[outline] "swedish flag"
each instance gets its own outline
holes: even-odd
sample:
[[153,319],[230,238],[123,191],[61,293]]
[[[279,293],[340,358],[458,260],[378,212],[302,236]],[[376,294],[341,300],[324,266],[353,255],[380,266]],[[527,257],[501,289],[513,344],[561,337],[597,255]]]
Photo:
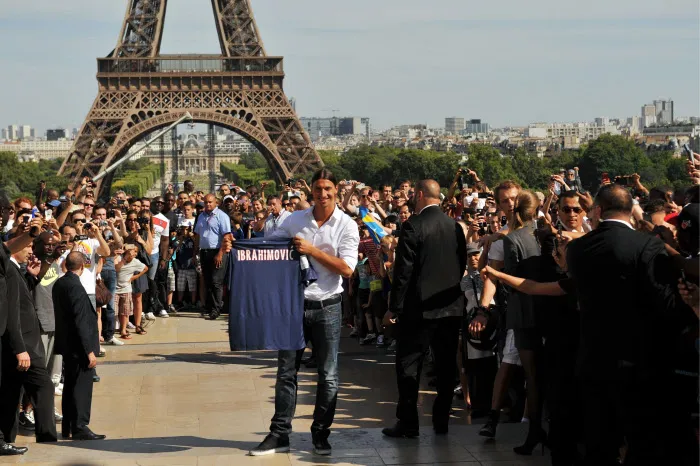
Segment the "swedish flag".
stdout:
[[367,226],[371,236],[376,244],[380,244],[380,241],[386,234],[382,226],[376,222],[376,220],[365,207],[360,207],[360,216],[364,224]]

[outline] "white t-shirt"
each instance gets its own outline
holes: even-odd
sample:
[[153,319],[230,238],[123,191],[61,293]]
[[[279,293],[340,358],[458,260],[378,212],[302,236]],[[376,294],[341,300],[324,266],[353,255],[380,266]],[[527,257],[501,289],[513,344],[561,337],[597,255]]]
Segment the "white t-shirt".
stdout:
[[[96,291],[96,274],[95,272],[99,256],[96,252],[100,245],[98,240],[94,238],[88,238],[88,239],[77,241],[75,250],[83,253],[85,257],[85,261],[83,273],[80,276],[80,280],[87,294],[94,295]],[[62,271],[62,265],[71,250],[68,250],[60,257],[58,263]]]
[[[477,299],[472,281],[470,275],[468,274],[463,276],[460,286],[467,299],[466,313],[469,313],[473,308],[477,306]],[[467,345],[468,355],[468,359],[472,360],[490,357],[494,355],[493,351],[481,350],[476,349],[470,344]],[[477,283],[481,281],[474,279],[477,284],[477,289],[480,298],[483,291],[483,285],[479,286]],[[490,304],[495,304],[495,301],[492,299]]]
[[183,226],[190,227],[194,227],[195,221],[196,220],[194,217],[190,219],[184,218],[186,217],[181,217],[178,222],[178,227]]
[[[505,256],[503,239],[501,239],[491,244],[488,255],[488,259],[491,260],[504,261]],[[508,226],[504,226],[499,232],[504,234],[508,234]]]
[[160,213],[152,217],[153,224],[154,228],[153,241],[153,249],[152,253],[154,254],[159,252],[159,247],[161,240],[161,236],[169,236],[169,220],[162,214]]

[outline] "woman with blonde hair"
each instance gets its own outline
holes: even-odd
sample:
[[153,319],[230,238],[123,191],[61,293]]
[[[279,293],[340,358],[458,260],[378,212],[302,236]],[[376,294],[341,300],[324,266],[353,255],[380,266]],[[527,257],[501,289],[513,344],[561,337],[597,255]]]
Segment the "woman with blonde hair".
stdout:
[[[546,444],[546,435],[541,424],[541,404],[539,391],[541,386],[539,368],[543,346],[541,329],[537,317],[533,297],[509,288],[506,316],[506,328],[513,329],[514,342],[525,372],[527,384],[527,408],[530,426],[525,444],[513,449],[518,454],[530,455],[538,443]],[[537,278],[539,266],[540,246],[535,236],[537,213],[540,201],[532,191],[521,191],[516,199],[514,211],[509,224],[509,233],[504,239],[504,273],[525,278]]]

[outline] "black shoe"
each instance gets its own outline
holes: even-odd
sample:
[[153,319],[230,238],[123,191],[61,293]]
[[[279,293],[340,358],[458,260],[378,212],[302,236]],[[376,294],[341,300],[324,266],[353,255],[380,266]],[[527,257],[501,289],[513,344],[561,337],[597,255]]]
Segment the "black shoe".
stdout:
[[93,374],[93,382],[96,383],[100,382],[101,379],[100,376],[99,376],[95,374],[94,376]]
[[444,435],[448,434],[448,427],[447,425],[443,426],[440,426],[434,425],[433,428],[436,435]]
[[256,447],[248,452],[249,456],[262,456],[277,453],[286,453],[290,451],[289,442],[289,438],[286,436],[276,436],[271,433],[266,436],[266,438]]
[[313,453],[317,455],[326,456],[331,455],[331,446],[326,438],[312,439],[313,447]]
[[72,433],[72,439],[77,441],[90,440],[103,440],[107,436],[103,435],[96,434],[86,427],[81,431]]
[[528,456],[532,455],[532,452],[537,445],[541,443],[542,447],[541,451],[544,457],[546,442],[547,444],[547,435],[545,431],[541,428],[537,429],[531,425],[525,444],[513,448],[513,450],[516,454]]
[[10,444],[5,443],[0,446],[0,456],[5,456],[22,455],[28,451],[28,448],[24,447],[17,447]]
[[70,423],[66,420],[65,416],[64,419],[61,424],[61,434],[62,438],[67,440],[71,438],[71,428]]
[[214,311],[210,313],[208,319],[211,320],[217,320],[220,314],[217,312]]
[[20,427],[28,431],[34,431],[35,429],[35,422],[30,418],[29,418],[25,412],[20,412],[18,418]]
[[495,438],[498,421],[490,418],[484,426],[479,430],[479,435],[490,438]]
[[318,364],[315,358],[316,357],[310,357],[304,364],[306,368],[317,368],[318,366]]
[[410,429],[403,427],[399,420],[393,427],[383,428],[382,433],[386,436],[394,438],[414,438],[418,437],[419,433],[418,428]]

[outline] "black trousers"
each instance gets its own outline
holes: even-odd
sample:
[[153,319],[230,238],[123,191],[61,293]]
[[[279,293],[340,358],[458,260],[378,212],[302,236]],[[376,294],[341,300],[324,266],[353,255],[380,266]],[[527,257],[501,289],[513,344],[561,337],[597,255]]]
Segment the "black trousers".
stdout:
[[600,466],[615,465],[623,439],[627,445],[624,465],[633,466],[650,466],[665,465],[684,466],[697,465],[698,447],[691,428],[690,409],[680,405],[678,395],[681,391],[676,377],[671,374],[658,375],[652,378],[640,376],[633,367],[619,370],[615,377],[607,380],[586,381],[582,386],[584,416],[585,466]]
[[223,256],[221,267],[217,269],[214,264],[214,258],[218,253],[219,249],[200,249],[200,256],[202,272],[206,289],[205,293],[206,299],[206,309],[218,314],[222,314],[223,304],[223,294],[228,266],[229,257],[228,253]]
[[63,413],[62,432],[79,433],[89,425],[91,413],[91,406],[93,387],[93,369],[87,369],[86,361],[80,361],[75,356],[64,356],[64,386],[62,400],[62,409]]
[[399,398],[397,409],[397,416],[403,427],[416,430],[419,426],[417,404],[420,379],[424,358],[428,348],[432,346],[434,357],[434,367],[437,378],[437,396],[433,404],[433,425],[437,428],[447,428],[453,395],[456,370],[456,359],[459,340],[459,332],[462,317],[448,317],[437,319],[424,319],[420,316],[415,317],[402,315],[399,319],[397,340],[396,369]]
[[16,359],[12,353],[5,348],[5,359],[2,363],[2,383],[0,387],[0,440],[10,443],[15,442],[18,430],[18,407],[20,400],[22,387],[33,406],[36,426],[35,433],[37,441],[44,442],[57,441],[57,435],[54,417],[54,386],[48,373],[43,359],[32,360],[29,370],[25,372],[21,372],[16,369],[17,364]]
[[[581,428],[580,424],[581,416],[579,389],[575,376],[576,354],[576,335],[567,334],[571,339],[559,339],[553,336],[547,338],[544,350],[544,356],[546,383],[546,403],[550,417],[548,443],[554,465],[574,465],[578,454],[577,444],[580,438]],[[562,332],[562,336],[568,336]]]

